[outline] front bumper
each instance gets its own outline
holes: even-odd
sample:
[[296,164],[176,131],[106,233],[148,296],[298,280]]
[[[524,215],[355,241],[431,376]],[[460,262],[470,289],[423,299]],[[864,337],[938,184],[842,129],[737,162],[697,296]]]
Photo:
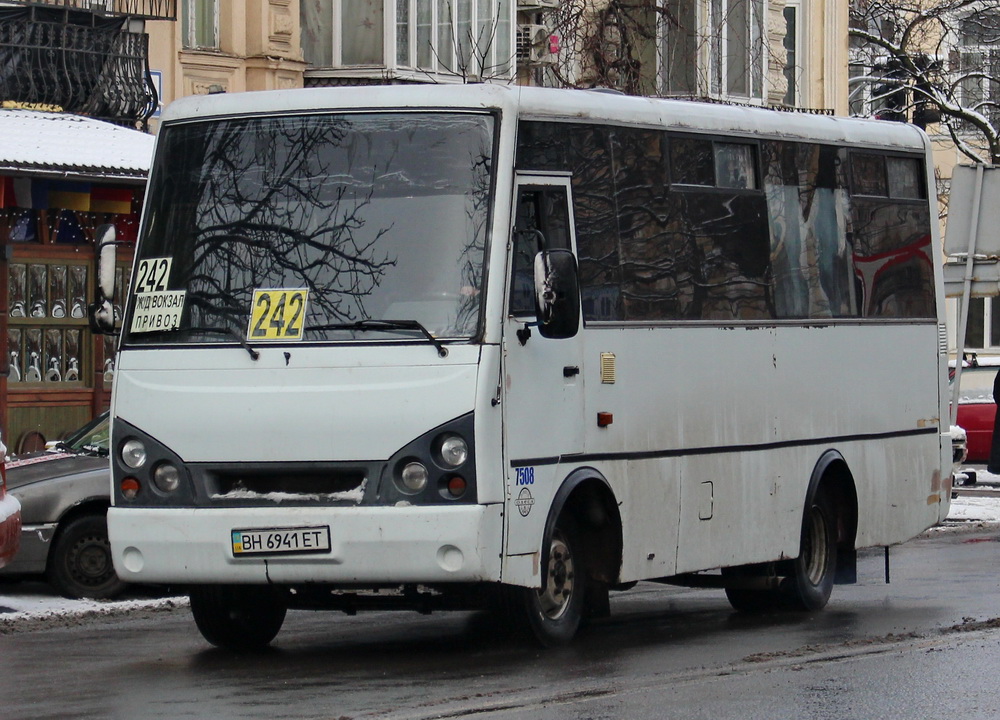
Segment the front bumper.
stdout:
[[[174,508],[110,508],[107,516],[115,569],[120,579],[130,582],[193,584],[212,583],[278,584],[327,583],[336,585],[499,581],[502,532],[502,505],[450,507],[360,507],[228,508],[200,509]],[[232,529],[330,526],[331,552],[322,554],[234,557],[231,540]]]

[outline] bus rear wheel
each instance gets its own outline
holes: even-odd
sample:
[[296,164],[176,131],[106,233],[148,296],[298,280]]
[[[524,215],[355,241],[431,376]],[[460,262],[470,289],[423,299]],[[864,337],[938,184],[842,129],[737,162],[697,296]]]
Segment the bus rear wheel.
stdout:
[[[802,521],[799,556],[794,560],[726,568],[722,571],[723,577],[732,582],[732,587],[726,587],[725,592],[730,603],[737,611],[756,614],[780,610],[815,611],[825,607],[831,594],[835,576],[837,555],[837,522],[835,506],[827,492],[820,487],[807,502]],[[759,587],[745,587],[748,583]]]
[[828,494],[820,487],[810,499],[806,506],[802,525],[799,556],[792,562],[792,573],[782,583],[783,599],[791,609],[807,611],[820,610],[826,606],[833,588],[837,559],[837,522],[835,506]]
[[577,526],[571,516],[563,515],[558,520],[549,539],[547,565],[542,589],[507,587],[509,620],[546,648],[567,644],[573,639],[583,618],[585,601],[588,590],[588,579]]
[[265,647],[276,637],[283,623],[288,608],[276,591],[267,586],[206,585],[193,588],[190,592],[190,604],[196,625],[205,639],[213,645],[230,650],[239,651],[259,650]]

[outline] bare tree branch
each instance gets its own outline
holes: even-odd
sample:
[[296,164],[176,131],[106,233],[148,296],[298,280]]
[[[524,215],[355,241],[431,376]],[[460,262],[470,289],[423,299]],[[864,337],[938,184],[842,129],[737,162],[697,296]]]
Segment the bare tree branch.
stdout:
[[941,131],[952,138],[960,151],[975,162],[1000,163],[1000,0],[853,0],[851,8],[851,62],[856,74],[851,80],[851,103],[856,107],[860,98],[866,95],[867,105],[862,114],[909,120],[922,126],[939,122]]

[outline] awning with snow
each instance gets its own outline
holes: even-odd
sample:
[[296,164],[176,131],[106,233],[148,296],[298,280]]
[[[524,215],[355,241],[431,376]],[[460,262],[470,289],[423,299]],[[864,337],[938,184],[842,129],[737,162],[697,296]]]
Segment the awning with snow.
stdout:
[[[154,135],[77,115],[20,109],[0,109],[0,176],[76,181],[113,181],[144,185],[152,159]],[[22,187],[21,192],[36,192]],[[44,192],[53,192],[47,185]],[[37,192],[43,192],[40,184]]]

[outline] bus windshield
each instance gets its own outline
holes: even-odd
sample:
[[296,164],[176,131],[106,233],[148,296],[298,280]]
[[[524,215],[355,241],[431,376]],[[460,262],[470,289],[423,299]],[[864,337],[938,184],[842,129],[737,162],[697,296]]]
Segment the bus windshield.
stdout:
[[[125,344],[232,343],[234,339],[325,341],[398,339],[427,332],[435,338],[468,339],[477,336],[491,188],[494,118],[484,114],[391,112],[262,116],[193,122],[163,128],[133,283],[133,313],[125,322]],[[177,309],[168,322],[150,315],[143,308],[157,304]],[[258,317],[251,309],[267,305]]]

